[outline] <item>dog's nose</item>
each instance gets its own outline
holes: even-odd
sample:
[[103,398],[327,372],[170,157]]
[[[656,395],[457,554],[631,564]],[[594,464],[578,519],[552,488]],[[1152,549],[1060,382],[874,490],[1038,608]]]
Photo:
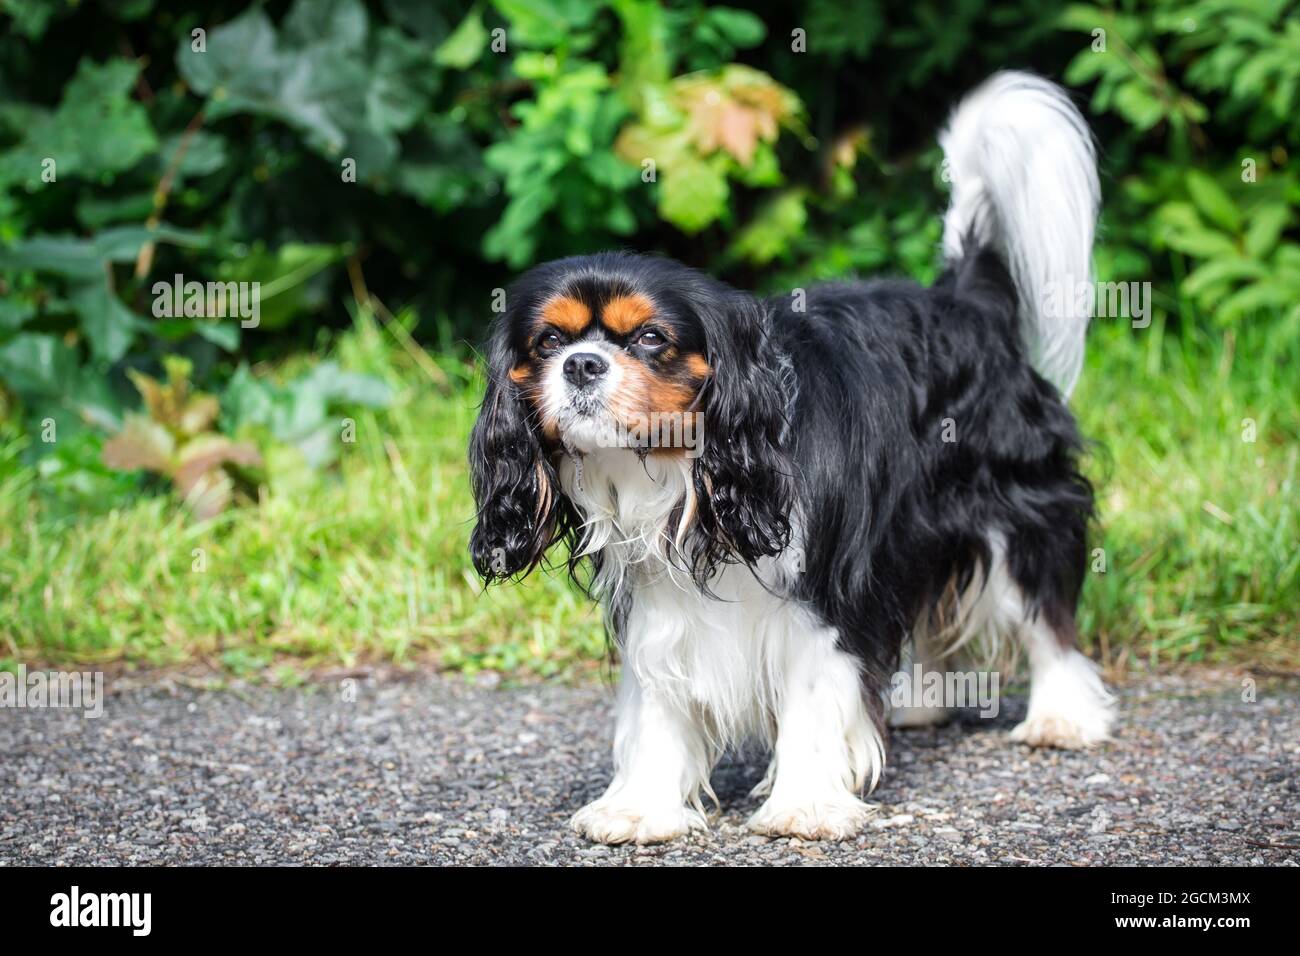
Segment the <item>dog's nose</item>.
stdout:
[[563,371],[565,378],[574,385],[581,387],[601,377],[607,372],[609,367],[607,361],[599,355],[594,353],[576,353],[569,356],[564,362]]

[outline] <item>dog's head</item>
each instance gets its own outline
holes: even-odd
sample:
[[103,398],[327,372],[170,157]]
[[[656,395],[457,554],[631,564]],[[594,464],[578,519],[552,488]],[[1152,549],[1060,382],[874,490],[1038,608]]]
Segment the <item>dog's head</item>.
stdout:
[[737,560],[749,563],[782,550],[789,540],[789,469],[783,446],[789,395],[767,313],[758,301],[671,260],[622,253],[563,259],[534,268],[506,292],[506,310],[493,327],[487,352],[488,386],[470,443],[470,466],[479,519],[470,544],[475,567],[489,581],[531,570],[559,538],[577,535],[582,522],[559,486],[556,469],[561,454],[681,454],[690,458],[695,507],[687,554],[691,571],[705,580],[719,563]]

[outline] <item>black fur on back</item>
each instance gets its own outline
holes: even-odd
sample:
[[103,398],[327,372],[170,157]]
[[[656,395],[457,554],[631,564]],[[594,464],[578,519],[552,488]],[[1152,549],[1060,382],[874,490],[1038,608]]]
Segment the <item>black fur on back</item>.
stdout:
[[1073,640],[1073,616],[1086,564],[1086,529],[1092,513],[1092,490],[1076,466],[1083,445],[1071,414],[1054,388],[1030,368],[1018,334],[1015,289],[1000,259],[983,250],[952,265],[931,289],[901,281],[831,284],[808,289],[805,312],[794,311],[794,297],[770,298],[775,340],[790,354],[799,391],[792,417],[792,452],[804,524],[804,571],[796,583],[797,595],[816,609],[878,681],[885,679],[919,616],[931,612],[951,580],[964,587],[990,559],[989,533],[1004,534],[1009,568],[1036,612],[1045,613],[1063,641]]

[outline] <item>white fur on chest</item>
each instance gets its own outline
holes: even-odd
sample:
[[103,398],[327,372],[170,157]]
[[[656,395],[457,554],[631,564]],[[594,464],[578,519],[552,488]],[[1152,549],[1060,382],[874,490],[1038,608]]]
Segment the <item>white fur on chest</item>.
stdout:
[[697,715],[719,749],[756,735],[770,742],[783,688],[795,654],[834,653],[835,636],[798,603],[779,596],[786,576],[781,558],[764,560],[758,568],[769,589],[745,565],[727,565],[710,584],[714,596],[706,595],[681,568],[684,562],[669,560],[682,536],[670,523],[676,505],[686,497],[690,513],[689,460],[652,454],[642,461],[625,449],[608,449],[584,456],[579,465],[567,457],[560,468],[562,487],[588,520],[590,552],[603,551],[603,567],[595,589],[603,602],[619,601],[627,610],[620,646],[624,668],[631,668],[644,691]]

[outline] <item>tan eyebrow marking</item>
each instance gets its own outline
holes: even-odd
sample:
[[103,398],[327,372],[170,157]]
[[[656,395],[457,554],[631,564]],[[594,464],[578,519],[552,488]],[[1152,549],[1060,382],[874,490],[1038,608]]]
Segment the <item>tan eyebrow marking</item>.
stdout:
[[601,318],[604,325],[618,334],[627,334],[655,315],[654,305],[646,296],[639,294],[616,296],[604,304]]
[[583,331],[591,322],[591,311],[585,304],[569,296],[560,296],[547,301],[541,309],[542,318],[555,327],[571,335],[575,335]]

